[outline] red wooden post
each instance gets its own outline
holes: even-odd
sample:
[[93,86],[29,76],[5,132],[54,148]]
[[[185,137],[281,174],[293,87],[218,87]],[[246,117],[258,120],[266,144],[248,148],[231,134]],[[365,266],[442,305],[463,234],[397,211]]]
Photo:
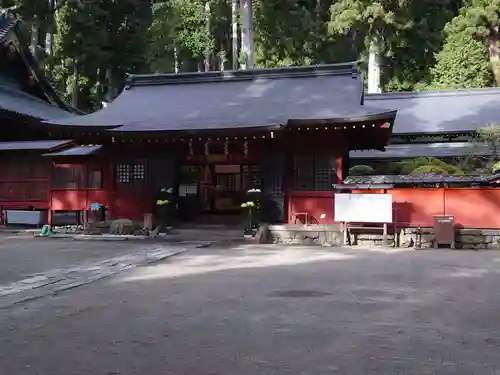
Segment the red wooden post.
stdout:
[[337,183],[340,184],[341,184],[343,180],[342,177],[342,172],[343,174],[342,167],[343,161],[343,157],[341,154],[337,156],[336,161],[336,165]]

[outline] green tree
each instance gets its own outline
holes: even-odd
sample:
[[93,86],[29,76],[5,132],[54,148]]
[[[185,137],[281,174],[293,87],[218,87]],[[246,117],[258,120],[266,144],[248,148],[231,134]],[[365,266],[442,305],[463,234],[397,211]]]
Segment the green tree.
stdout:
[[443,48],[436,56],[436,65],[431,69],[430,80],[430,84],[425,87],[428,90],[440,90],[447,89],[487,87],[491,86],[493,78],[491,70],[491,66],[488,60],[488,52],[483,42],[476,40],[471,35],[453,34],[446,38]]
[[169,1],[156,1],[153,5],[153,12],[152,23],[149,29],[149,38],[150,42],[148,56],[149,63],[152,69],[157,72],[190,71],[201,70],[202,60],[207,51],[214,52],[214,39],[211,33],[207,33],[207,18],[204,1],[198,0],[171,0]]
[[441,49],[445,37],[444,32],[444,27],[456,14],[455,6],[456,1],[452,0],[437,1],[433,0],[408,1],[408,17],[412,26],[401,29],[398,37],[390,40],[390,53],[382,59],[385,67],[385,90],[390,91],[409,91],[414,90],[416,85],[430,76],[430,69],[435,63],[435,56]]
[[[500,83],[500,51],[499,47],[500,37],[499,29],[500,13],[500,0],[468,0],[460,10],[459,14],[446,26],[445,31],[450,38],[460,36],[468,39],[472,38],[480,42],[485,46],[488,59],[492,68],[496,84]],[[462,48],[458,44],[457,48]]]
[[259,0],[254,2],[254,33],[256,62],[258,66],[268,67],[343,62],[357,59],[362,40],[352,35],[339,35],[333,38],[329,35],[328,22],[330,18],[329,10],[334,0],[304,0],[300,1],[290,0]]
[[56,13],[56,31],[54,41],[54,57],[55,64],[53,80],[59,90],[64,93],[65,98],[72,101],[73,105],[86,109],[92,109],[87,105],[97,100],[86,97],[87,86],[97,82],[99,65],[108,60],[111,52],[106,49],[108,42],[108,35],[105,25],[106,16],[105,11],[96,4],[91,2],[81,3],[76,0],[66,2]]
[[492,124],[479,129],[476,133],[475,139],[477,143],[485,145],[490,149],[491,154],[489,162],[490,165],[498,161],[499,157],[500,137],[500,126]]
[[360,51],[365,61],[369,44],[373,43],[380,53],[382,62],[382,84],[386,90],[412,90],[417,83],[427,76],[429,68],[434,62],[434,54],[440,49],[443,38],[443,29],[446,22],[450,20],[454,13],[455,0],[446,0],[437,2],[433,0],[402,0],[398,1],[386,0],[373,1],[367,0],[338,0],[331,7],[331,19],[329,23],[329,29],[332,35],[357,35],[365,40],[365,49]]
[[[389,0],[380,0],[375,2],[368,0],[340,0],[333,3],[330,9],[331,17],[328,27],[330,32],[334,37],[343,36],[350,36],[354,38],[358,37],[363,39],[365,43],[365,48],[363,52],[366,62],[366,53],[369,48],[373,48],[376,54],[382,56],[391,56],[392,52],[391,48],[393,44],[393,40],[398,37],[401,32],[413,26],[408,18],[406,1],[403,5]],[[382,69],[382,78],[387,75],[387,71]]]

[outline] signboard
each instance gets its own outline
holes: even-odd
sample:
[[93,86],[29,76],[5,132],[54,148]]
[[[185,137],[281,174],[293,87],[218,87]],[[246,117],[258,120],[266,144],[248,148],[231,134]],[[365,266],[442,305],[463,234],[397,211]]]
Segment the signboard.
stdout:
[[196,195],[198,192],[197,185],[195,184],[183,184],[179,186],[178,193],[179,197],[185,197],[188,195]]
[[335,194],[334,219],[337,222],[360,223],[392,223],[393,219],[392,198],[392,194]]

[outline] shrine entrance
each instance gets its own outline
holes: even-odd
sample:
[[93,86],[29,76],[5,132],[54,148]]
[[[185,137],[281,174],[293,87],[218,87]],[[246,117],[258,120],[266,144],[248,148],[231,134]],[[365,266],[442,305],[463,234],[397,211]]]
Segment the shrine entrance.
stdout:
[[179,199],[182,204],[180,208],[181,214],[186,220],[217,224],[227,223],[236,224],[243,220],[241,205],[245,200],[247,190],[254,188],[260,188],[260,168],[256,165],[245,165],[233,163],[209,163],[205,161],[204,163],[185,165],[180,167],[179,192]]
[[202,213],[239,213],[242,200],[244,197],[244,191],[242,191],[241,170],[241,166],[234,164],[205,164],[201,169],[200,187],[199,198]]

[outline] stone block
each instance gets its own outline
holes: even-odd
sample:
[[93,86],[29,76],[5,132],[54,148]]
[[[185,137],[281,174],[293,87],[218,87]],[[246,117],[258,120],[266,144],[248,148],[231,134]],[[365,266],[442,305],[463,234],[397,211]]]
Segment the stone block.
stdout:
[[290,244],[319,245],[342,246],[343,242],[343,234],[340,229],[340,225],[312,225],[308,226],[298,225],[270,225],[269,229],[271,233],[273,243]]
[[472,244],[470,245],[477,244],[481,244],[485,243],[485,236],[481,234],[477,234],[475,235],[468,233],[469,234],[465,235],[458,236],[457,241],[463,244]]
[[134,224],[131,220],[127,219],[117,219],[112,222],[110,226],[110,233],[120,235],[130,235],[134,234],[135,229],[135,225]]

